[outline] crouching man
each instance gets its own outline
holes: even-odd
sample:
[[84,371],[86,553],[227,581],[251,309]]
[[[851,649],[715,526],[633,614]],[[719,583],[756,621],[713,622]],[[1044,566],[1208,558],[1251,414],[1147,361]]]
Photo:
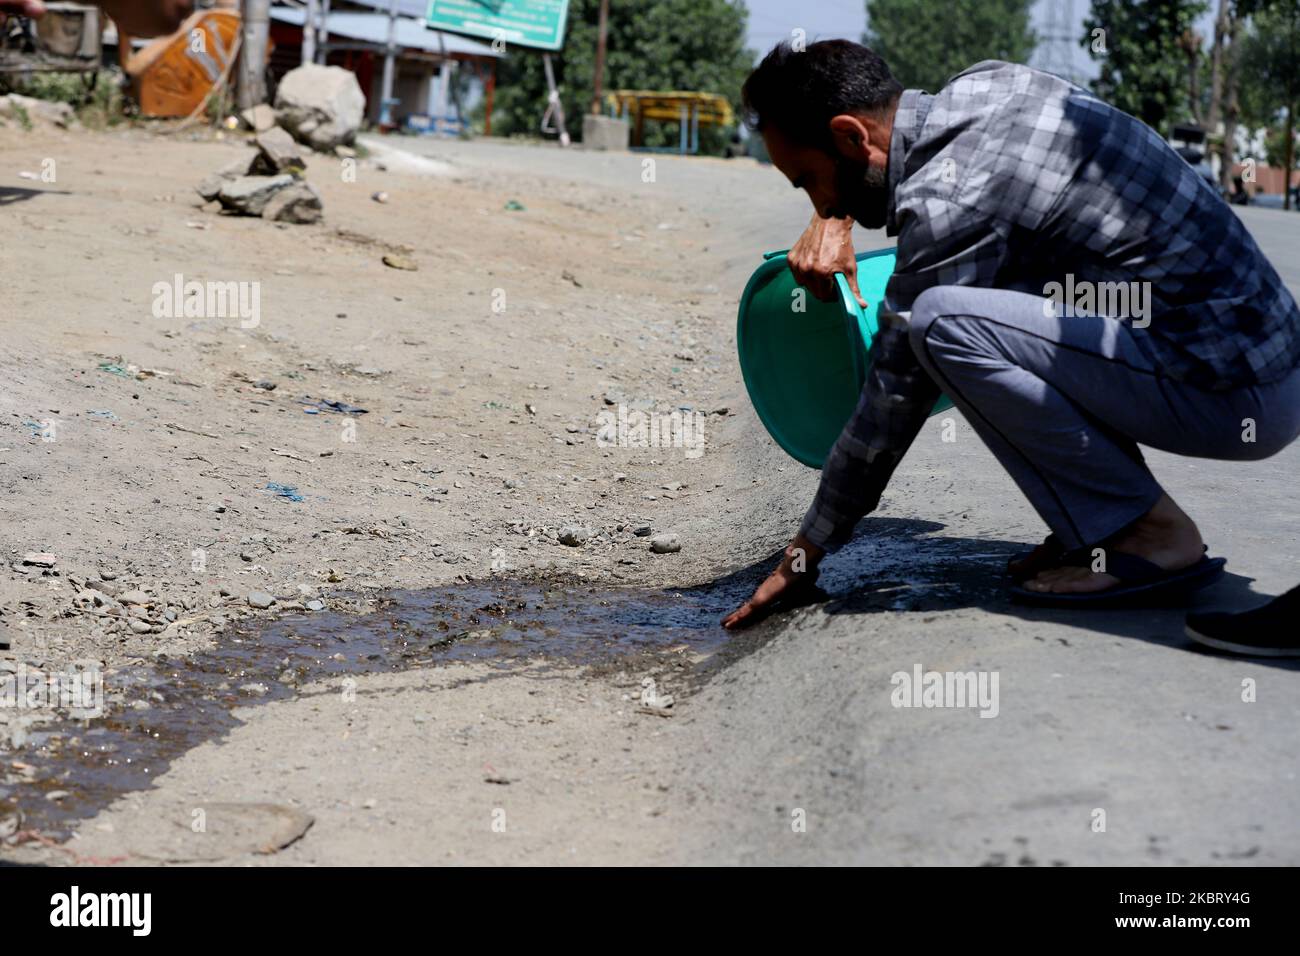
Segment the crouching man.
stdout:
[[[860,402],[826,461],[818,492],[782,563],[724,624],[735,628],[809,584],[822,557],[848,541],[858,520],[872,509],[941,392],[953,400],[1052,531],[1039,547],[1011,564],[1014,598],[1045,604],[1080,605],[1175,598],[1220,576],[1224,561],[1209,557],[1195,522],[1165,493],[1142,459],[1139,443],[1187,456],[1246,461],[1275,455],[1300,433],[1300,315],[1292,296],[1229,206],[1148,126],[1065,81],[1027,67],[991,61],[971,66],[935,94],[901,88],[882,59],[860,44],[838,40],[811,44],[803,53],[778,45],[748,78],[743,93],[750,124],[762,134],[774,164],[811,199],[816,215],[788,258],[797,278],[822,298],[831,298],[834,272],[856,277],[850,230],[854,221],[898,237],[897,265],[880,308],[880,328]],[[1130,295],[1096,298],[1101,288],[1135,290]]]

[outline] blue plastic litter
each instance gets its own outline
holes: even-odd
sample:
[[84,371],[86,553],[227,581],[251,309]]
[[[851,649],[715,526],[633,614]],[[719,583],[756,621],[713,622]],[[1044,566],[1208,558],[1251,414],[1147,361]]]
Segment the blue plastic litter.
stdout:
[[287,485],[271,482],[266,485],[266,489],[270,491],[277,496],[295,502],[301,502],[305,500],[303,495],[299,493],[296,486]]

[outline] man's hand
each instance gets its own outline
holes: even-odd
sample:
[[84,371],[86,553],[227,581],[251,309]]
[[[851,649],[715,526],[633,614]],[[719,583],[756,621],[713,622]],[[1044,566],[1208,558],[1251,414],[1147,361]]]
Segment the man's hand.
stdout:
[[746,603],[725,618],[722,623],[727,629],[736,629],[755,622],[763,616],[760,612],[770,609],[774,603],[794,597],[814,584],[817,577],[817,566],[825,552],[799,534],[786,549],[783,560],[775,571],[764,580]]
[[844,272],[851,290],[864,309],[868,306],[858,290],[856,261],[851,234],[853,223],[851,219],[825,219],[815,213],[808,227],[786,256],[796,281],[810,290],[815,297],[823,301],[833,301],[836,296],[835,273]]

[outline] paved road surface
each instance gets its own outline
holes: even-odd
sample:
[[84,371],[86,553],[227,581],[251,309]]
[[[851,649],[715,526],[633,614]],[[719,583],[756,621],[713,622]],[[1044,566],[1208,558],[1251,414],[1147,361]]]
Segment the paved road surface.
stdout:
[[[878,514],[866,521],[854,545],[827,565],[832,602],[771,623],[746,640],[761,645],[710,686],[696,703],[700,718],[679,728],[680,772],[692,780],[717,835],[702,857],[719,860],[993,864],[1300,863],[1300,743],[1300,675],[1295,664],[1240,660],[1196,651],[1183,636],[1180,611],[1054,613],[1016,608],[1002,600],[997,572],[1007,553],[1042,536],[1040,521],[959,415],[956,443],[944,444],[935,419],[909,453]],[[1199,606],[1247,607],[1300,582],[1300,512],[1295,503],[1300,446],[1267,461],[1240,465],[1149,453],[1154,472],[1201,527],[1213,553],[1228,557],[1229,577],[1200,598]],[[807,218],[806,203],[771,169],[660,157],[658,186],[680,191],[684,202],[715,212],[728,239],[719,246],[718,280],[740,290],[761,249],[789,245]],[[923,670],[992,672],[999,677],[998,716],[987,720],[971,710],[907,709],[891,706],[891,674]],[[508,169],[525,154],[530,171],[626,184],[643,158],[475,146],[472,161]],[[1248,209],[1241,214],[1293,290],[1300,293],[1300,214]],[[760,433],[736,448],[743,469],[773,469],[782,459]],[[434,145],[431,152],[465,162],[467,147]],[[802,512],[806,496],[788,502],[787,522]],[[807,496],[809,478],[790,480],[792,494]],[[886,244],[880,233],[862,236],[860,248]],[[808,831],[796,834],[790,822],[804,810]],[[1255,701],[1243,701],[1243,688],[1254,685]]]

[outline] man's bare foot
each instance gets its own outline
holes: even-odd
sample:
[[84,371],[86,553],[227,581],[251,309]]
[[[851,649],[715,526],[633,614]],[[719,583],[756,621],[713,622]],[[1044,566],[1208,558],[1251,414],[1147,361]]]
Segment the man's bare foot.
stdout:
[[[1198,528],[1167,494],[1162,496],[1148,513],[1104,546],[1103,551],[1131,554],[1145,559],[1167,571],[1181,570],[1196,563],[1203,554],[1203,543]],[[1119,584],[1119,579],[1109,574],[1091,571],[1091,567],[1052,567],[1040,572],[1022,585],[1029,591],[1064,593],[1090,593],[1104,590]]]

